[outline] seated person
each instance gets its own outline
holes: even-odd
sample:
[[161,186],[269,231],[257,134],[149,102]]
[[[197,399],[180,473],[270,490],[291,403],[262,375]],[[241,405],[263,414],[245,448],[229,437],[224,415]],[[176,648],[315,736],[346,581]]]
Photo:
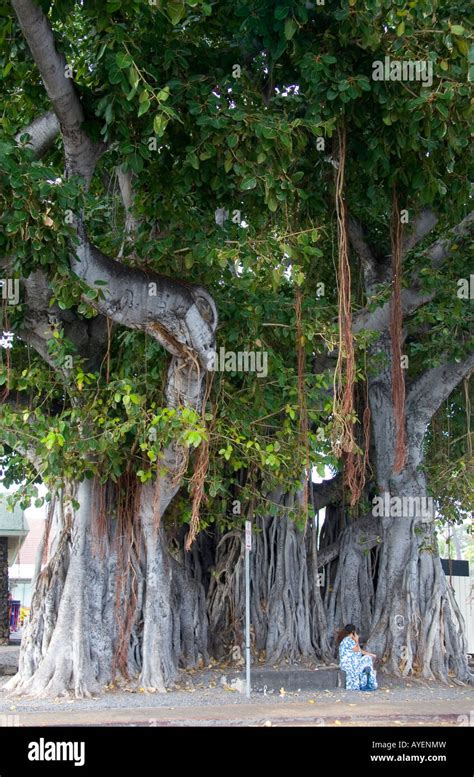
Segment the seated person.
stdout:
[[339,656],[340,668],[346,672],[346,690],[377,690],[378,687],[376,677],[376,673],[373,667],[373,660],[376,655],[361,649],[359,645],[359,638],[355,624],[347,624],[339,633],[338,637],[339,645]]

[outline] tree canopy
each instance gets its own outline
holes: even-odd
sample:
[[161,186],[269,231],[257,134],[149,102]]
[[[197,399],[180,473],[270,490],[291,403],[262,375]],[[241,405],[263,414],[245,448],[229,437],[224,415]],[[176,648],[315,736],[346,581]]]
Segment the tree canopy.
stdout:
[[[180,2],[42,2],[84,108],[87,133],[102,149],[96,173],[87,192],[79,176],[65,176],[60,138],[40,157],[30,148],[25,127],[51,107],[36,66],[7,1],[1,2],[0,51],[2,138],[0,144],[0,252],[14,278],[46,277],[50,291],[33,280],[17,306],[3,305],[3,330],[15,332],[12,350],[2,350],[1,384],[16,401],[1,405],[5,483],[26,482],[32,494],[38,478],[55,485],[70,477],[117,478],[131,468],[143,483],[151,477],[161,450],[177,435],[192,450],[209,438],[211,456],[202,521],[228,516],[230,488],[245,468],[290,490],[299,488],[306,455],[300,432],[301,393],[298,389],[295,295],[303,294],[302,341],[306,355],[304,390],[308,410],[311,464],[323,475],[326,466],[341,466],[331,449],[333,356],[337,345],[337,238],[335,214],[335,170],[338,164],[337,128],[344,127],[347,139],[345,198],[351,219],[363,228],[363,242],[382,258],[390,253],[390,216],[393,186],[407,214],[405,288],[417,291],[405,309],[407,385],[448,358],[462,361],[470,344],[469,301],[458,295],[458,279],[469,278],[472,240],[464,230],[450,244],[446,261],[435,261],[429,247],[463,219],[470,207],[468,143],[471,119],[468,76],[472,54],[467,2],[352,0],[348,2]],[[143,332],[109,324],[106,341],[95,325],[102,287],[90,288],[70,271],[69,254],[76,237],[71,215],[82,207],[92,243],[128,265],[201,284],[212,293],[219,311],[218,350],[266,352],[269,373],[216,372],[204,416],[190,408],[168,409],[163,394],[168,357],[160,346]],[[437,416],[429,438],[428,471],[433,492],[449,516],[469,504],[465,392],[463,388]],[[358,380],[381,365],[367,362],[367,345],[374,336],[370,317],[390,299],[390,282],[375,279],[369,299],[363,289],[364,259],[352,250],[352,301],[356,332]],[[373,80],[374,64],[386,59],[426,61],[432,68],[432,83]],[[444,454],[447,431],[455,429],[455,459],[446,464]],[[189,518],[189,499],[182,499],[182,520]]]

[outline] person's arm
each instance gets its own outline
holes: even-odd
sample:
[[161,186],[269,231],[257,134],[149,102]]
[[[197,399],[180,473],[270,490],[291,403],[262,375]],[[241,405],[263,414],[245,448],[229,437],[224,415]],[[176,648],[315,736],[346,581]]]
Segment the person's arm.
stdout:
[[358,635],[354,635],[354,639],[356,643],[355,647],[353,648],[354,652],[360,652],[364,655],[368,655],[374,658],[378,657],[376,655],[360,648]]
[[361,649],[361,653],[364,655],[366,655],[375,658],[377,657],[376,654],[374,654],[363,649]]
[[361,652],[360,646],[359,645],[358,640],[356,636],[350,638],[353,639],[354,643],[355,643],[353,648],[352,649],[353,652]]

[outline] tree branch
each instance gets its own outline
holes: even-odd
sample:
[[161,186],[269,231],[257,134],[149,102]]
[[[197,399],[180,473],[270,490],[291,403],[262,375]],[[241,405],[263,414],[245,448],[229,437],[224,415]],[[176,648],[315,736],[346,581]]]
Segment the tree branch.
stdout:
[[376,282],[377,276],[376,268],[377,264],[376,258],[365,239],[363,228],[358,221],[351,217],[348,220],[348,231],[350,242],[354,250],[360,258],[363,270],[365,282],[365,286],[369,293]]
[[471,211],[462,221],[451,230],[452,236],[446,238],[442,238],[438,240],[427,249],[426,253],[430,260],[433,268],[438,269],[442,264],[450,255],[451,246],[456,238],[462,237],[470,231],[474,224],[474,211]]
[[39,6],[31,0],[12,0],[12,4],[24,36],[40,73],[55,113],[60,124],[64,144],[66,175],[78,174],[84,178],[86,185],[90,183],[97,160],[105,148],[103,144],[94,144],[83,130],[84,114],[82,106],[72,80],[66,76],[66,62],[64,56],[56,50],[54,36],[48,20]]
[[[461,237],[468,234],[474,223],[474,210],[452,229],[449,237],[439,239],[423,253],[429,260],[434,268],[438,269],[449,256],[452,243]],[[388,329],[390,316],[389,301],[372,312],[365,308],[355,315],[353,321],[353,332],[357,333],[363,329],[382,332]],[[423,305],[433,300],[437,292],[424,292],[420,290],[420,280],[414,275],[412,286],[401,290],[402,308],[404,317],[409,315]]]
[[[42,271],[37,270],[22,281],[26,294],[27,312],[21,329],[16,332],[19,338],[35,349],[50,367],[68,377],[70,372],[59,365],[49,352],[47,341],[53,337],[54,326],[53,322],[54,318],[63,326],[65,337],[74,345],[76,353],[85,363],[86,371],[97,370],[102,360],[107,338],[107,330],[104,317],[100,316],[93,319],[83,319],[71,310],[61,310],[58,305],[49,306],[52,294],[48,279]],[[27,134],[31,137],[25,146],[33,151],[35,158],[40,158],[45,154],[59,131],[59,123],[55,114],[48,112],[39,117],[16,135],[16,142],[20,143],[23,136]],[[7,272],[11,259],[7,257],[0,261],[0,268]]]
[[42,271],[35,271],[22,281],[27,308],[22,327],[16,333],[21,339],[35,349],[40,356],[56,371],[69,378],[70,370],[59,364],[49,351],[47,342],[53,338],[55,326],[62,326],[66,338],[73,344],[76,352],[72,355],[84,360],[86,371],[93,371],[99,368],[106,347],[107,331],[105,319],[100,316],[93,319],[83,319],[72,310],[62,310],[57,304],[50,306],[52,292],[47,278]]
[[128,328],[145,330],[176,357],[189,358],[189,349],[195,352],[204,370],[209,369],[211,355],[214,351],[214,341],[217,324],[217,309],[212,298],[205,289],[137,268],[130,268],[105,255],[90,243],[83,225],[78,225],[80,243],[71,259],[71,269],[92,288],[102,287],[103,297],[91,303],[97,310],[116,322]]
[[416,219],[413,224],[413,227],[410,233],[405,236],[402,248],[402,256],[406,254],[432,230],[437,223],[438,220],[436,215],[431,211],[425,208]]
[[125,222],[125,231],[127,235],[135,231],[139,223],[138,219],[135,218],[132,213],[135,198],[133,188],[133,175],[130,170],[124,171],[122,167],[117,167],[117,176],[122,200],[125,210],[126,217]]
[[[357,333],[363,330],[372,330],[382,332],[388,329],[390,320],[390,303],[386,302],[381,306],[372,311],[365,308],[357,313],[354,317],[353,322],[353,332]],[[423,305],[431,301],[434,297],[436,293],[423,293],[413,288],[402,289],[401,296],[401,301],[404,318],[409,315]]]
[[[382,529],[379,521],[371,516],[369,517],[360,519],[350,526],[349,531],[353,531],[355,542],[355,547],[362,552],[369,550],[380,543],[382,535]],[[339,556],[342,534],[336,542],[318,551],[317,555],[318,569],[322,568]]]
[[123,255],[126,243],[132,239],[136,232],[140,222],[133,214],[133,209],[135,197],[133,189],[133,175],[130,170],[124,171],[122,167],[117,167],[117,175],[121,196],[125,211],[125,234],[119,254],[119,260]]
[[[176,357],[190,361],[197,356],[204,370],[208,369],[214,348],[214,336],[217,325],[217,311],[213,300],[205,290],[133,268],[126,267],[103,254],[90,243],[84,225],[79,217],[76,225],[80,243],[71,258],[71,269],[93,289],[97,289],[97,282],[105,282],[103,298],[94,304],[96,309],[118,323],[133,329],[142,329],[155,338]],[[97,160],[104,147],[94,145],[82,129],[84,115],[82,106],[71,79],[66,77],[65,58],[57,52],[51,26],[40,8],[31,0],[11,0],[23,33],[40,72],[47,92],[60,123],[63,136],[67,174],[79,174],[89,184]]]
[[16,134],[15,139],[18,145],[21,145],[21,138],[25,135],[29,135],[29,139],[23,146],[31,150],[36,158],[42,157],[50,147],[59,133],[60,129],[59,121],[53,112],[47,112],[31,122],[32,123]]
[[312,483],[312,504],[315,510],[321,509],[330,503],[334,503],[341,500],[342,494],[342,474],[338,473],[336,476],[329,480],[326,480],[320,483]]
[[407,423],[416,434],[421,429],[425,429],[427,425],[442,403],[446,400],[461,381],[469,375],[474,368],[474,352],[471,352],[461,363],[449,362],[433,368],[419,377],[412,385],[408,392],[406,401],[407,417]]

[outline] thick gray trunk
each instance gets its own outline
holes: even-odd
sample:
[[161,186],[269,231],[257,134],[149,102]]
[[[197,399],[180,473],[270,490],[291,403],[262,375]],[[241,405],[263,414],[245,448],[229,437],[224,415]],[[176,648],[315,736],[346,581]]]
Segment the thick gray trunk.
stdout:
[[416,519],[405,516],[400,518],[383,519],[384,530],[379,569],[375,611],[368,644],[370,649],[380,657],[388,669],[396,674],[405,676],[413,672],[428,678],[436,678],[447,681],[449,676],[465,681],[470,679],[466,658],[466,648],[463,619],[443,571],[438,554],[436,539],[432,524],[423,525]]
[[167,684],[176,677],[178,654],[173,649],[173,616],[170,605],[172,580],[170,559],[166,549],[163,526],[161,524],[162,507],[167,497],[171,499],[174,494],[168,491],[164,483],[160,483],[158,500],[152,486],[143,486],[140,502],[139,516],[144,538],[146,561],[144,620],[142,655],[141,685],[148,689],[164,692]]
[[72,693],[78,698],[98,692],[119,675],[146,688],[163,692],[176,676],[179,664],[194,667],[207,661],[207,623],[202,585],[190,578],[183,566],[169,556],[164,526],[160,520],[167,498],[171,499],[176,488],[168,491],[164,482],[161,486],[142,486],[137,514],[133,516],[135,543],[131,546],[113,533],[117,520],[109,517],[105,536],[98,537],[92,482],[86,481],[77,488],[76,497],[81,506],[74,512],[69,504],[63,512],[60,498],[54,518],[59,530],[59,539],[51,537],[52,557],[37,578],[30,617],[21,645],[19,671],[7,686],[7,690],[25,694],[58,696]]
[[[463,620],[441,566],[434,527],[434,512],[430,500],[425,476],[420,467],[423,460],[423,441],[426,425],[422,423],[423,409],[409,400],[407,404],[407,434],[408,446],[406,466],[398,476],[393,474],[393,458],[395,437],[391,397],[391,380],[388,361],[371,380],[369,394],[371,405],[378,491],[381,496],[385,494],[397,500],[389,513],[381,518],[382,538],[377,575],[375,603],[370,629],[364,634],[369,636],[369,649],[376,653],[390,671],[404,676],[413,672],[429,678],[435,677],[445,681],[451,676],[463,681],[470,679],[467,663]],[[379,355],[388,355],[388,340],[382,336],[379,341]]]
[[30,618],[21,645],[19,672],[8,684],[7,688],[22,693],[60,695],[72,690],[78,698],[98,691],[111,677],[112,634],[105,634],[102,625],[105,614],[103,610],[104,598],[97,598],[97,591],[105,588],[108,566],[94,556],[91,540],[92,486],[90,481],[86,481],[77,488],[76,497],[81,506],[74,511],[69,501],[64,512],[64,521],[55,554],[46,568],[39,575],[32,603]]

